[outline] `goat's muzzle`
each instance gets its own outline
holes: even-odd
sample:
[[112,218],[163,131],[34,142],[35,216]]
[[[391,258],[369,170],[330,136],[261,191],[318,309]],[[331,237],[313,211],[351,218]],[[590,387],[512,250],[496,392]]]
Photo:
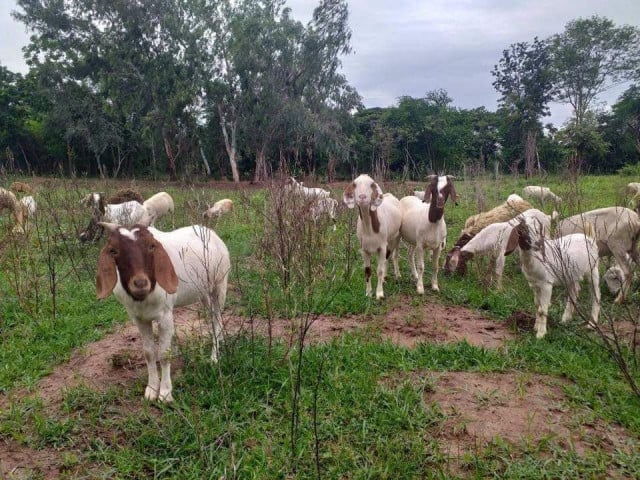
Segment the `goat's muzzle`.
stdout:
[[139,301],[144,301],[149,294],[151,290],[151,283],[146,275],[136,275],[130,279],[129,284],[129,290],[130,294],[134,300]]

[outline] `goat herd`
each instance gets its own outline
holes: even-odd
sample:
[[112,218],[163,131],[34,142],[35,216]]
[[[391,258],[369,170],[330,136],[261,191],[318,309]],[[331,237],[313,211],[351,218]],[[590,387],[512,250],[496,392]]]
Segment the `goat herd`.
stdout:
[[[144,200],[134,190],[124,190],[107,200],[102,193],[91,193],[81,200],[93,209],[91,223],[79,236],[82,241],[93,240],[104,228],[110,236],[99,254],[96,279],[97,296],[102,299],[113,293],[140,331],[148,373],[145,399],[166,402],[173,400],[170,372],[171,344],[174,331],[173,308],[201,301],[211,317],[213,340],[211,359],[217,361],[219,344],[222,334],[221,313],[225,302],[230,261],[227,247],[214,231],[204,226],[194,224],[166,233],[153,228],[154,222],[174,209],[173,199],[164,191]],[[444,270],[464,275],[468,261],[479,255],[489,256],[495,264],[497,288],[501,288],[505,256],[519,249],[521,269],[534,294],[536,307],[535,335],[540,338],[546,334],[547,314],[554,284],[565,286],[569,297],[561,321],[568,321],[574,314],[582,278],[587,277],[591,294],[591,322],[597,322],[600,308],[600,288],[599,257],[613,256],[616,264],[604,275],[609,285],[618,284],[619,292],[615,302],[622,302],[628,294],[632,279],[632,261],[640,263],[636,245],[640,235],[640,218],[635,211],[622,207],[602,208],[559,220],[557,212],[547,215],[519,196],[512,193],[504,203],[490,210],[468,218],[458,240],[447,255]],[[453,176],[428,176],[426,191],[399,199],[386,192],[368,175],[360,175],[345,187],[342,200],[348,208],[358,208],[357,232],[364,264],[367,297],[372,295],[371,255],[378,255],[376,297],[382,299],[388,259],[392,261],[396,278],[401,277],[398,262],[400,239],[407,243],[410,269],[419,294],[424,293],[423,280],[425,249],[431,252],[432,271],[431,289],[438,292],[439,256],[446,245],[447,231],[444,215],[447,200],[458,201]],[[14,232],[25,233],[36,208],[35,200],[29,194],[18,201],[12,191],[29,193],[28,185],[15,181],[10,190],[0,189],[0,209],[9,208],[15,219]],[[335,222],[338,203],[327,190],[306,187],[291,177],[285,182],[284,190],[309,200],[312,219],[327,215]],[[524,189],[525,196],[558,205],[562,200],[546,187],[530,186]],[[203,213],[205,218],[215,217],[231,210],[233,201],[225,198]],[[156,348],[152,327],[154,320],[158,325],[158,344]],[[550,237],[551,223],[556,221],[554,238]]]

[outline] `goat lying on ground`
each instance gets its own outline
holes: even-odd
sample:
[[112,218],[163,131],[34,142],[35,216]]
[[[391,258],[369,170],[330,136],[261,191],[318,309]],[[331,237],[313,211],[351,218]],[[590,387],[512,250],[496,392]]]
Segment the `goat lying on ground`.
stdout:
[[399,202],[396,197],[391,194],[384,194],[378,184],[368,175],[362,174],[346,187],[343,194],[343,201],[348,208],[353,208],[357,206],[359,214],[357,222],[357,235],[361,245],[361,252],[365,267],[366,295],[370,297],[372,293],[371,278],[371,254],[378,254],[376,299],[384,298],[383,286],[386,274],[387,260],[390,256],[393,261],[396,278],[400,276],[398,261],[398,249],[400,238],[399,232],[401,221]]
[[214,205],[208,208],[203,214],[203,219],[217,218],[223,214],[230,212],[233,208],[233,201],[230,199],[223,199],[214,203]]
[[535,330],[537,338],[541,338],[546,334],[548,309],[551,301],[552,289],[554,285],[562,285],[567,289],[568,299],[562,318],[563,323],[569,321],[572,317],[577,303],[581,280],[587,276],[590,285],[592,304],[590,321],[594,324],[598,321],[600,306],[599,265],[598,248],[591,228],[587,228],[587,233],[575,233],[551,240],[545,238],[544,229],[533,219],[524,217],[511,232],[509,242],[513,244],[517,241],[520,249],[520,262],[523,273],[534,293],[536,312]]
[[[148,372],[148,381],[144,397],[149,400],[172,401],[172,386],[170,374],[171,344],[174,331],[173,308],[201,301],[211,316],[213,339],[211,359],[217,362],[219,344],[222,334],[221,314],[226,298],[228,273],[230,269],[230,260],[227,247],[214,231],[199,225],[184,227],[171,232],[165,232],[139,225],[129,229],[108,223],[101,223],[110,233],[107,243],[99,254],[96,281],[98,299],[106,298],[112,291],[137,326],[141,335]],[[152,324],[153,320],[158,322],[158,348],[155,344]],[[159,378],[156,363],[159,359],[161,369]]]
[[402,218],[401,229],[401,238],[409,245],[409,262],[412,276],[416,281],[416,288],[419,295],[424,293],[423,277],[424,269],[424,248],[432,251],[432,274],[431,289],[439,292],[438,280],[439,260],[440,254],[446,243],[447,230],[444,218],[444,206],[450,195],[454,203],[457,199],[452,176],[444,176],[430,175],[425,196],[431,203],[425,203],[415,196],[405,196],[400,201]]

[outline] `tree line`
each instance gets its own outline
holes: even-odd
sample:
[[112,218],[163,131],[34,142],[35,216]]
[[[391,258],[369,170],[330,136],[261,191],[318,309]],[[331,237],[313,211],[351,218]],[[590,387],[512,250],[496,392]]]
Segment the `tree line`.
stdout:
[[[340,71],[342,57],[351,53],[347,3],[343,0],[320,0],[307,25],[293,19],[285,0],[163,0],[94,2],[90,0],[47,1],[19,0],[15,17],[33,33],[24,55],[30,70],[23,76],[0,65],[0,169],[39,174],[56,173],[107,177],[130,176],[189,178],[195,176],[263,181],[283,167],[298,174],[323,176],[329,180],[351,177],[355,172],[366,171],[388,177],[413,177],[432,172],[456,172],[467,166],[523,172],[527,175],[569,168],[610,173],[640,160],[640,33],[636,27],[615,25],[608,19],[596,16],[569,22],[564,31],[547,39],[516,43],[505,49],[492,72],[500,100],[497,110],[456,108],[446,89],[428,90],[422,98],[401,97],[393,107],[365,109],[360,96]],[[543,123],[550,101],[568,102],[574,111],[570,122],[560,127]],[[598,95],[621,82],[629,86],[610,110],[599,109]]]

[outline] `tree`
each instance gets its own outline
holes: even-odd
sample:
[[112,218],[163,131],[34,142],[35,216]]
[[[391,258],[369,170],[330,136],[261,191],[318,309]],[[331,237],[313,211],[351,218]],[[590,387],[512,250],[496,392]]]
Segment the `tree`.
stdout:
[[532,43],[522,42],[511,45],[509,49],[503,51],[503,55],[498,65],[495,65],[492,74],[496,79],[493,83],[494,88],[501,94],[500,106],[509,116],[517,118],[522,130],[520,143],[524,145],[525,174],[528,178],[534,175],[536,168],[536,161],[537,155],[536,140],[539,129],[539,118],[549,114],[548,104],[552,97],[552,84],[551,61],[547,44],[535,37]]
[[631,79],[636,73],[640,59],[640,32],[636,27],[628,26],[616,27],[612,21],[603,17],[593,16],[589,18],[573,20],[566,25],[563,33],[552,36],[550,40],[555,76],[555,86],[558,100],[569,104],[573,107],[575,123],[579,125],[584,121],[590,107],[599,94],[614,86]]

